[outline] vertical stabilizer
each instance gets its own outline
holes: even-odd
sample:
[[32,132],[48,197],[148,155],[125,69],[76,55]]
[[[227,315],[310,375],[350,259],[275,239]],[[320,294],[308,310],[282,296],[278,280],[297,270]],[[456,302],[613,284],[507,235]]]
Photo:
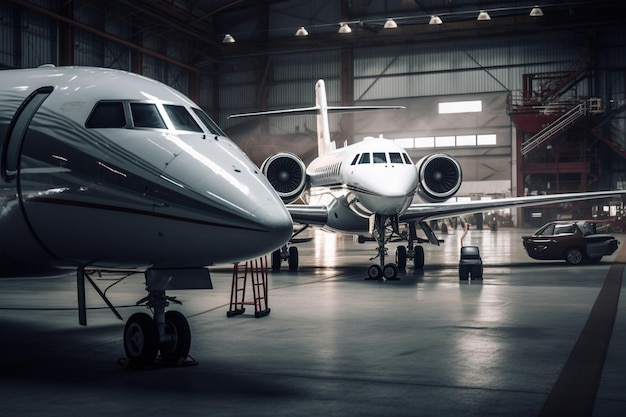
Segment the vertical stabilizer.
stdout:
[[317,81],[315,86],[316,102],[316,107],[318,108],[317,123],[318,155],[322,155],[332,149],[330,138],[330,133],[328,115],[328,108],[324,81],[321,79]]

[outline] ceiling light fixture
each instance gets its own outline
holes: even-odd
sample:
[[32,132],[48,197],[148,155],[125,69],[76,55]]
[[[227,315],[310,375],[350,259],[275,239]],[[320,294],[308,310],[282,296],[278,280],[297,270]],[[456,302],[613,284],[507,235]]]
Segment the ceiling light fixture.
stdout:
[[397,24],[392,18],[388,18],[385,23],[384,26],[385,29],[396,28],[397,28]]
[[234,38],[229,34],[226,34],[224,37],[222,42],[225,43],[234,43],[236,42]]
[[304,27],[301,27],[296,31],[295,36],[300,37],[304,37],[308,36],[309,33],[308,32]]
[[341,22],[340,25],[340,29],[339,27],[338,33],[342,34],[351,33],[352,31],[349,25],[346,23]]
[[434,15],[430,17],[429,24],[432,25],[439,25],[443,23],[440,17]]
[[487,11],[481,10],[477,18],[478,21],[487,21],[491,20],[491,18]]
[[531,11],[529,15],[534,17],[543,16],[543,13],[540,7],[538,6],[534,6]]

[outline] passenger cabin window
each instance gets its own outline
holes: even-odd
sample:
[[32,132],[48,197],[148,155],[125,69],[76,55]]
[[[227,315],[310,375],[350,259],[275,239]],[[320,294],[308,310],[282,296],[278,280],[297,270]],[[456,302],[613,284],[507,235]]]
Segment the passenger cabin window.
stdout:
[[124,112],[124,106],[122,102],[103,101],[98,103],[97,103],[87,121],[86,126],[89,128],[122,128],[126,127],[126,120]]
[[359,159],[359,164],[369,164],[370,162],[370,154],[368,153],[364,153],[363,155],[362,153],[360,160]]
[[176,130],[184,130],[196,132],[204,132],[200,127],[195,121],[192,116],[187,110],[184,106],[172,105],[164,105],[165,109]]
[[374,153],[373,154],[373,160],[375,164],[382,163],[387,163],[386,154],[382,152],[376,152]]
[[165,129],[166,126],[155,104],[145,103],[130,103],[130,106],[134,127],[147,128],[154,128]]
[[393,164],[403,164],[403,160],[401,154],[399,153],[389,153],[390,161]]
[[356,164],[358,159],[360,155],[361,154],[357,154],[352,161],[350,165],[354,165]]

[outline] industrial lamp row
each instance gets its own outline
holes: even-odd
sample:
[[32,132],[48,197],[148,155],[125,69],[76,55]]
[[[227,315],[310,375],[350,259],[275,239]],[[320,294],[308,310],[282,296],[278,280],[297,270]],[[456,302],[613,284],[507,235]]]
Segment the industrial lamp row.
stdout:
[[[338,33],[343,34],[351,33],[353,31],[349,25],[349,22],[340,22]],[[488,12],[484,10],[480,10],[476,20],[481,21],[485,21],[492,20]],[[393,18],[388,18],[382,28],[389,29],[397,28],[398,26],[396,22]],[[443,22],[441,18],[437,15],[431,15],[429,22],[430,25],[441,25]],[[528,15],[535,17],[543,16],[543,13],[540,7],[534,6]],[[308,36],[308,32],[305,27],[301,27],[296,30],[295,36],[300,37]],[[232,35],[226,34],[223,39],[222,43],[234,43],[236,41]]]

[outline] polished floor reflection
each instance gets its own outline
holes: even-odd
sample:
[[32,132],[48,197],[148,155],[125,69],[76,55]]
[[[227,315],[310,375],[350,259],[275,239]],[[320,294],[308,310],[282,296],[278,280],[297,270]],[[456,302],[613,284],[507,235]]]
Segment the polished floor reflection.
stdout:
[[[399,274],[400,281],[365,281],[375,243],[358,244],[356,239],[311,230],[312,241],[299,245],[300,269],[296,274],[284,271],[269,274],[270,315],[256,320],[251,312],[228,319],[227,314],[232,272],[227,264],[211,269],[215,290],[171,292],[185,304],[173,307],[187,315],[192,329],[192,354],[198,366],[135,371],[121,366],[123,322],[117,321],[92,290],[88,297],[88,328],[78,327],[75,276],[0,280],[0,327],[4,335],[0,350],[0,388],[3,393],[3,411],[9,415],[146,415],[227,416],[243,414],[272,416],[538,416],[582,331],[618,252],[596,264],[573,267],[559,261],[541,262],[530,259],[521,246],[521,236],[529,230],[501,229],[495,232],[470,230],[463,244],[479,246],[484,266],[484,281],[458,281],[460,229],[441,236],[446,241],[441,247],[426,247],[426,266],[422,272],[409,268]],[[593,408],[595,416],[624,416],[626,412],[626,311],[621,300]],[[108,293],[125,318],[142,309],[133,304],[144,295],[141,276],[113,286]],[[97,283],[106,288],[115,276],[103,276]],[[616,235],[624,243],[626,235]]]

